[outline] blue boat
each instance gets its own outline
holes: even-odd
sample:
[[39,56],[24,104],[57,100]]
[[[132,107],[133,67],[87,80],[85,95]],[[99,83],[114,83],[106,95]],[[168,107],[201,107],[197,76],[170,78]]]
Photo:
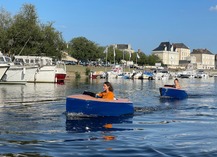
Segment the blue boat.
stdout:
[[161,87],[160,89],[159,87],[160,95],[162,98],[166,98],[181,99],[185,99],[189,96],[188,95],[185,90],[173,88],[171,87]]
[[109,100],[107,100],[105,99],[92,97],[88,95],[79,94],[81,95],[72,95],[67,97],[66,100],[66,112],[67,114],[72,113],[83,115],[96,116],[115,116],[132,115],[134,112],[133,103],[127,99]]

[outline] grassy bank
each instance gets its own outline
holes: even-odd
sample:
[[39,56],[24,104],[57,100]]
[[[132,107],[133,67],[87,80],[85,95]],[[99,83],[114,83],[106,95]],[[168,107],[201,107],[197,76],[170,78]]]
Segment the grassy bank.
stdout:
[[78,75],[81,75],[79,76],[83,78],[87,76],[86,74],[87,68],[91,71],[107,71],[111,69],[110,67],[99,67],[91,66],[75,65],[66,65],[67,77],[68,78],[75,78],[77,74]]

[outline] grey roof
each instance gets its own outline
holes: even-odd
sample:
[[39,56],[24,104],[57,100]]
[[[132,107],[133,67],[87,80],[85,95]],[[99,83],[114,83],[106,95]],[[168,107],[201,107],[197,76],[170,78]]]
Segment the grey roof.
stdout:
[[187,60],[179,60],[179,64],[183,65],[184,64],[189,64],[191,62]]
[[190,53],[193,54],[212,54],[209,50],[205,49],[192,49],[194,50]]
[[175,49],[178,48],[182,48],[189,49],[185,44],[181,43],[173,43],[173,45]]
[[117,48],[120,49],[128,49],[128,47],[129,49],[128,44],[117,44]]
[[170,43],[171,42],[161,42],[161,43],[158,47],[151,51],[164,51],[165,49],[166,46],[168,48],[165,50],[170,51],[172,46]]

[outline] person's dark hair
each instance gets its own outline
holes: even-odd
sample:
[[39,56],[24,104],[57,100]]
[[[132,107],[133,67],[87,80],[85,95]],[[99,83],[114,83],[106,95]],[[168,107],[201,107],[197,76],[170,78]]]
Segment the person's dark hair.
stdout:
[[173,81],[177,80],[178,82],[179,80],[177,78]]
[[114,90],[110,82],[104,82],[104,84],[105,84],[109,87],[109,91],[113,92]]

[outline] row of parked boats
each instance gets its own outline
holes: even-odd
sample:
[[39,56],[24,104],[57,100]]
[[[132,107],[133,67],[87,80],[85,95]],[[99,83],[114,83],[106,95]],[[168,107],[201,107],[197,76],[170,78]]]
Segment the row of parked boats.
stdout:
[[30,56],[14,56],[13,58],[13,62],[11,57],[5,56],[2,54],[0,54],[0,83],[9,84],[26,84],[27,82],[36,83],[60,83],[64,82],[66,75],[66,67],[64,63],[62,62],[57,62],[54,64],[51,57]]
[[160,70],[157,69],[152,71],[135,71],[129,72],[123,71],[123,68],[119,65],[117,65],[113,67],[112,68],[110,71],[105,72],[101,71],[93,72],[90,74],[90,77],[94,79],[97,78],[115,78],[134,79],[141,79],[156,80],[160,80],[176,78],[207,78],[209,77],[208,73],[207,73],[202,70],[197,70],[199,71],[193,70],[189,70],[177,72],[170,72],[167,70],[162,69]]

